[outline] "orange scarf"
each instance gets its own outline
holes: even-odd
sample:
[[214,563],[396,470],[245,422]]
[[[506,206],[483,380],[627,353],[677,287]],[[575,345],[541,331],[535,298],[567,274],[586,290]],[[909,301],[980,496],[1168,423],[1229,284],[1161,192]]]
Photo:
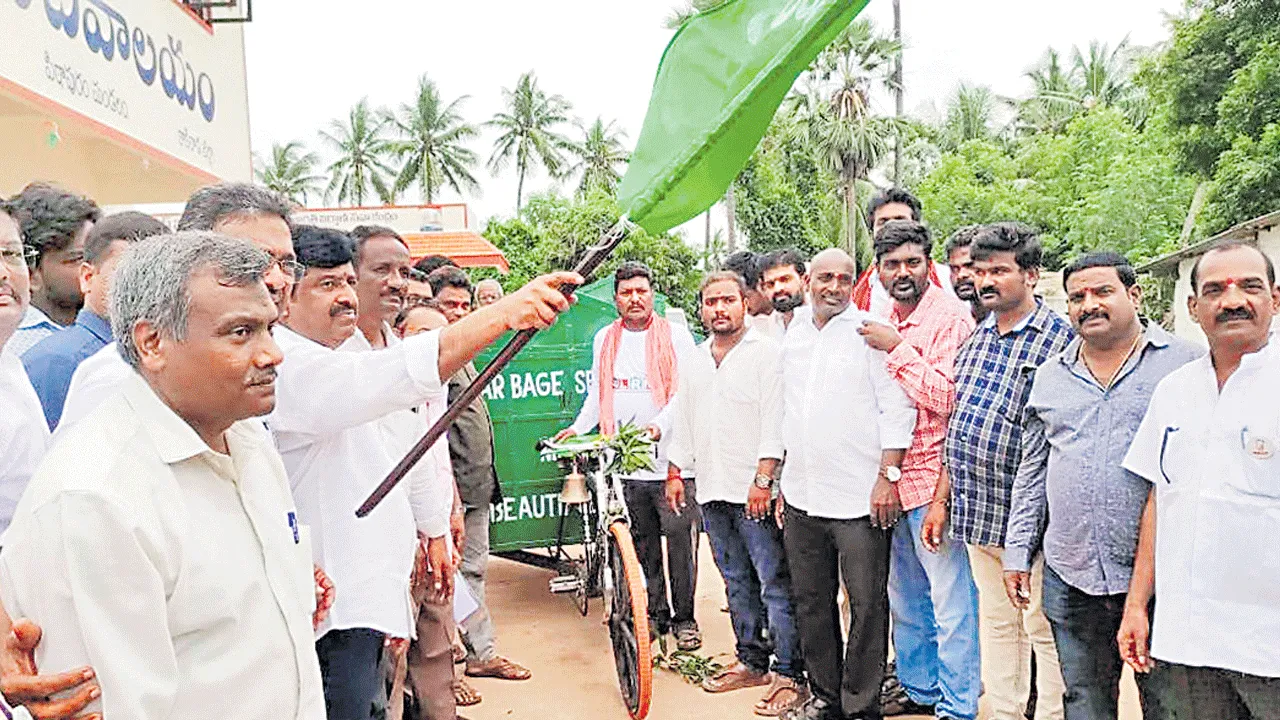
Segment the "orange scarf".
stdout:
[[[665,318],[654,315],[648,328],[645,343],[645,374],[655,407],[664,408],[673,395],[677,386],[677,368],[670,324]],[[616,434],[617,426],[614,410],[614,372],[616,360],[624,330],[622,320],[618,319],[610,326],[605,335],[601,351],[599,374],[598,378],[600,399],[600,430],[605,435]]]

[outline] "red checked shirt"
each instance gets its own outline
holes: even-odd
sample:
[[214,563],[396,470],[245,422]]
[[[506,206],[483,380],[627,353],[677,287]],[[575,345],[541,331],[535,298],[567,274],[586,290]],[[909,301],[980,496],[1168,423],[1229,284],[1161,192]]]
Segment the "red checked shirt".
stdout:
[[927,505],[932,499],[941,473],[947,429],[954,398],[954,364],[959,348],[976,328],[968,305],[935,287],[929,287],[914,311],[905,319],[898,318],[896,303],[888,319],[904,340],[887,357],[887,368],[919,410],[912,444],[904,457],[898,491],[904,511]]

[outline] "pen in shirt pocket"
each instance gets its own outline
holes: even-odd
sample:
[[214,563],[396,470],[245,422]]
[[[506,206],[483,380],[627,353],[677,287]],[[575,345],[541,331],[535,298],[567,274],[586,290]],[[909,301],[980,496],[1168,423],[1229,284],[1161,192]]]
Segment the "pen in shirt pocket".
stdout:
[[299,544],[300,540],[299,527],[296,512],[290,510],[287,514],[287,519],[289,527],[292,532],[293,540],[295,544]]

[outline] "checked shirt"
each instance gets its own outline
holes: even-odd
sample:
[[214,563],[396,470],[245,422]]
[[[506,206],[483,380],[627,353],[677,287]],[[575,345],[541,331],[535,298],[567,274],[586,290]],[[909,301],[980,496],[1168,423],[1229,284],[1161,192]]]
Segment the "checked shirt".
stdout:
[[1000,547],[1004,542],[1013,486],[1021,458],[1023,411],[1029,395],[1035,370],[1048,358],[1063,350],[1074,336],[1068,322],[1038,299],[1036,309],[1022,322],[1001,336],[992,313],[960,349],[955,366],[955,401],[947,433],[946,454],[951,481],[951,520],[953,537],[969,544]]

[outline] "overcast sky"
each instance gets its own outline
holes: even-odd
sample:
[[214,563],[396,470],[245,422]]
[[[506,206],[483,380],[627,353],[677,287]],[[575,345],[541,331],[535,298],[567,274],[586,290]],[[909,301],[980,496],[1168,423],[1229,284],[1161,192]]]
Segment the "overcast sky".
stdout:
[[[598,115],[617,120],[633,142],[641,127],[656,64],[671,35],[662,22],[678,0],[479,0],[444,2],[438,0],[273,0],[254,3],[254,19],[246,31],[250,110],[253,148],[263,154],[272,143],[300,139],[324,154],[315,132],[367,95],[374,105],[395,105],[409,100],[420,74],[430,74],[447,99],[469,94],[463,113],[473,122],[483,122],[501,108],[501,87],[511,88],[522,71],[535,70],[545,91],[561,94],[574,105],[574,114],[589,122]],[[988,85],[1001,95],[1020,95],[1027,87],[1022,75],[1051,45],[1065,50],[1097,38],[1114,44],[1127,36],[1137,45],[1160,42],[1169,35],[1164,14],[1181,8],[1182,0],[1074,0],[1070,2],[903,0],[907,111],[922,115],[931,106],[942,107],[959,82]],[[465,197],[477,218],[514,213],[515,172],[494,178],[483,168],[478,174],[483,191],[480,197]],[[893,25],[890,1],[872,0],[864,14],[886,31]],[[487,160],[494,135],[487,131],[472,147]],[[541,174],[526,182],[526,192],[546,189],[551,183]],[[460,200],[447,191],[438,201]]]

